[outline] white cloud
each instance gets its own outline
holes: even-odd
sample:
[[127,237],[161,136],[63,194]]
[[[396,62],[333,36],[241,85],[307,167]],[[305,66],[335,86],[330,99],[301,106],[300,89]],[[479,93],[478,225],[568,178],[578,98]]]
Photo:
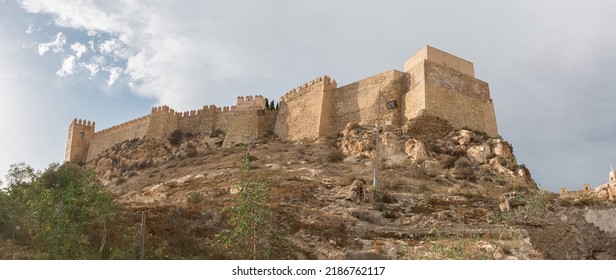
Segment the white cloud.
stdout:
[[[125,23],[126,19],[126,14],[117,15],[111,12],[101,10],[93,0],[70,0],[56,1],[34,0],[20,0],[21,7],[31,13],[48,13],[54,15],[54,21],[58,26],[94,31],[98,30],[106,32],[121,34],[130,34],[131,32]],[[116,1],[109,1],[109,5],[110,10],[115,10],[124,1],[120,0]]]
[[72,55],[68,57],[63,61],[61,69],[60,69],[55,73],[59,76],[62,77],[70,75],[74,73],[75,71],[75,56]]
[[107,83],[110,87],[111,86],[117,82],[120,77],[120,75],[123,71],[123,69],[119,67],[111,67],[109,68],[105,68],[104,70],[109,73],[109,77],[107,81]]
[[31,34],[34,30],[33,29],[33,25],[32,23],[30,24],[29,25],[26,31],[27,34]]
[[74,51],[77,58],[81,58],[81,57],[85,52],[86,54],[87,49],[85,45],[80,43],[81,42],[76,42],[71,45],[71,49]]
[[[107,82],[112,84],[121,80],[121,75],[126,75],[126,82],[131,84],[134,91],[142,96],[151,97],[177,107],[186,107],[194,105],[189,100],[206,100],[213,95],[219,93],[208,89],[215,84],[242,77],[243,69],[250,68],[243,65],[241,56],[251,56],[247,54],[239,54],[238,43],[229,41],[224,31],[218,27],[207,27],[207,16],[201,13],[206,4],[178,5],[172,1],[165,1],[155,4],[139,0],[113,0],[109,1],[79,0],[53,1],[31,0],[20,1],[22,8],[31,13],[45,13],[53,15],[54,23],[59,26],[78,29],[97,39],[102,33],[107,39],[101,42],[94,39],[87,43],[92,55],[98,51],[107,58],[106,65],[88,63],[80,64],[80,68],[94,76],[103,67],[126,67],[126,71],[110,71],[110,78]],[[76,58],[80,58],[80,52],[75,51]],[[258,71],[257,75],[268,71]],[[174,13],[167,12],[174,9]],[[214,10],[208,12],[216,14]]]
[[89,73],[91,78],[95,77],[98,72],[102,69],[105,64],[105,58],[102,56],[96,56],[91,58],[89,63],[87,63],[83,62],[79,64],[80,67],[87,70]]
[[127,59],[130,55],[130,49],[122,42],[114,38],[115,39],[105,40],[103,43],[99,44],[99,51],[104,54],[112,56],[118,58]]
[[39,55],[43,55],[50,50],[51,50],[55,53],[63,52],[64,45],[66,44],[66,37],[62,32],[58,32],[54,40],[47,43],[43,43],[38,45],[38,51]]
[[136,55],[129,58],[127,65],[126,71],[130,77],[132,81],[144,80],[148,77],[154,76],[148,71],[148,67],[146,65],[146,55],[145,51],[141,51]]

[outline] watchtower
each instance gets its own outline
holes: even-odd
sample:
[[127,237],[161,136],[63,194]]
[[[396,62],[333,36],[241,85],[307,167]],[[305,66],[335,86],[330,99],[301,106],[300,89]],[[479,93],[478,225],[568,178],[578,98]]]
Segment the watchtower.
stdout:
[[405,116],[409,119],[419,116],[423,113],[448,120],[455,129],[469,128],[484,132],[493,137],[498,135],[496,120],[492,99],[490,97],[489,88],[487,83],[475,78],[473,63],[427,45],[404,63],[404,72],[409,73],[410,89],[405,98]]
[[94,136],[95,124],[94,122],[79,119],[74,119],[71,123],[69,129],[66,151],[65,160],[76,163],[81,164],[85,163],[87,155],[90,142]]

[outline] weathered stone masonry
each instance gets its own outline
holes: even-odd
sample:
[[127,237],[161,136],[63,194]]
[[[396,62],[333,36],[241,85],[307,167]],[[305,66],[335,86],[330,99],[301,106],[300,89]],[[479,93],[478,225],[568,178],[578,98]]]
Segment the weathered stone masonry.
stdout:
[[[241,142],[246,142],[266,132],[273,132],[280,138],[290,140],[315,139],[322,137],[334,136],[350,122],[376,124],[379,105],[382,123],[400,126],[420,116],[433,116],[449,122],[454,129],[467,128],[484,132],[491,136],[498,135],[495,114],[487,83],[475,78],[473,63],[431,47],[426,46],[404,63],[404,71],[390,70],[338,88],[336,81],[327,76],[320,77],[290,91],[281,97],[279,111],[263,111],[265,104],[263,96],[238,97],[236,106],[222,108],[212,105],[186,112],[176,112],[167,106],[154,107],[149,115],[94,133],[95,123],[77,119],[70,124],[66,152],[66,161],[87,162],[116,143],[136,138],[167,138],[174,131],[209,134],[218,129],[226,135],[222,146],[228,146]],[[398,107],[389,111],[385,104],[389,101],[395,101]]]

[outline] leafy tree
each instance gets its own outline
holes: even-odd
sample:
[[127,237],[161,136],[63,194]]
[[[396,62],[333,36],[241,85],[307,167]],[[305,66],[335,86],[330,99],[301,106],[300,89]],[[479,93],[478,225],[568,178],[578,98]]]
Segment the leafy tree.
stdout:
[[275,111],[278,111],[279,110],[279,106],[280,102],[279,102],[276,104]]
[[271,107],[270,106],[267,98],[265,98],[265,109],[267,110],[271,110]]
[[235,205],[224,209],[232,214],[229,223],[231,229],[224,230],[217,234],[217,239],[221,242],[223,247],[235,258],[248,259],[265,259],[271,257],[273,252],[272,248],[273,243],[284,241],[273,226],[272,212],[269,206],[269,192],[270,182],[267,177],[254,180],[249,177],[249,161],[246,159],[243,164],[242,173],[238,186],[240,190],[237,196]]
[[107,242],[110,224],[120,207],[112,201],[111,196],[103,190],[93,170],[85,169],[70,163],[60,164],[52,164],[42,173],[35,172],[33,168],[21,163],[12,165],[7,177],[8,181],[8,192],[2,196],[2,205],[9,205],[13,208],[8,212],[3,206],[0,217],[10,217],[5,223],[12,224],[11,229],[19,228],[16,234],[17,241],[26,244],[34,253],[33,257],[47,259],[97,259],[104,258],[111,249]]
[[9,233],[11,232],[11,222],[12,220],[10,215],[12,206],[11,208],[10,198],[7,192],[1,189],[0,190],[0,232]]
[[271,110],[275,110],[275,105],[273,100],[272,100],[269,106],[270,111]]

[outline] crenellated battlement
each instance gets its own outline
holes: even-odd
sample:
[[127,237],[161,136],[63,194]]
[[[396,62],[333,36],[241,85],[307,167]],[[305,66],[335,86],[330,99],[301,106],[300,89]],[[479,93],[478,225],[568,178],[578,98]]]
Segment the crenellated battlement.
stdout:
[[296,98],[310,91],[311,87],[315,85],[323,83],[327,84],[332,85],[336,88],[337,84],[335,79],[331,79],[329,76],[325,75],[316,78],[310,81],[305,83],[300,86],[293,89],[284,94],[281,98],[281,102],[287,102]]
[[224,108],[213,105],[205,105],[200,109],[181,112],[175,112],[175,115],[181,118],[192,117],[197,117],[207,115],[214,113],[222,112]]
[[95,122],[92,122],[88,120],[84,120],[75,118],[72,122],[71,125],[78,125],[86,127],[91,127],[93,130],[95,127]]
[[166,105],[162,105],[164,106],[153,107],[151,111],[152,114],[156,114],[165,113],[175,114],[175,110]]
[[121,129],[133,126],[140,123],[149,122],[151,117],[150,115],[146,115],[120,124],[98,131],[94,133],[94,136],[102,136],[113,132]]
[[264,109],[265,107],[265,100],[263,96],[259,95],[251,96],[241,96],[237,97],[236,107],[238,110],[255,109]]
[[233,111],[237,109],[237,106],[225,106],[223,107],[222,108],[222,112],[229,112]]

